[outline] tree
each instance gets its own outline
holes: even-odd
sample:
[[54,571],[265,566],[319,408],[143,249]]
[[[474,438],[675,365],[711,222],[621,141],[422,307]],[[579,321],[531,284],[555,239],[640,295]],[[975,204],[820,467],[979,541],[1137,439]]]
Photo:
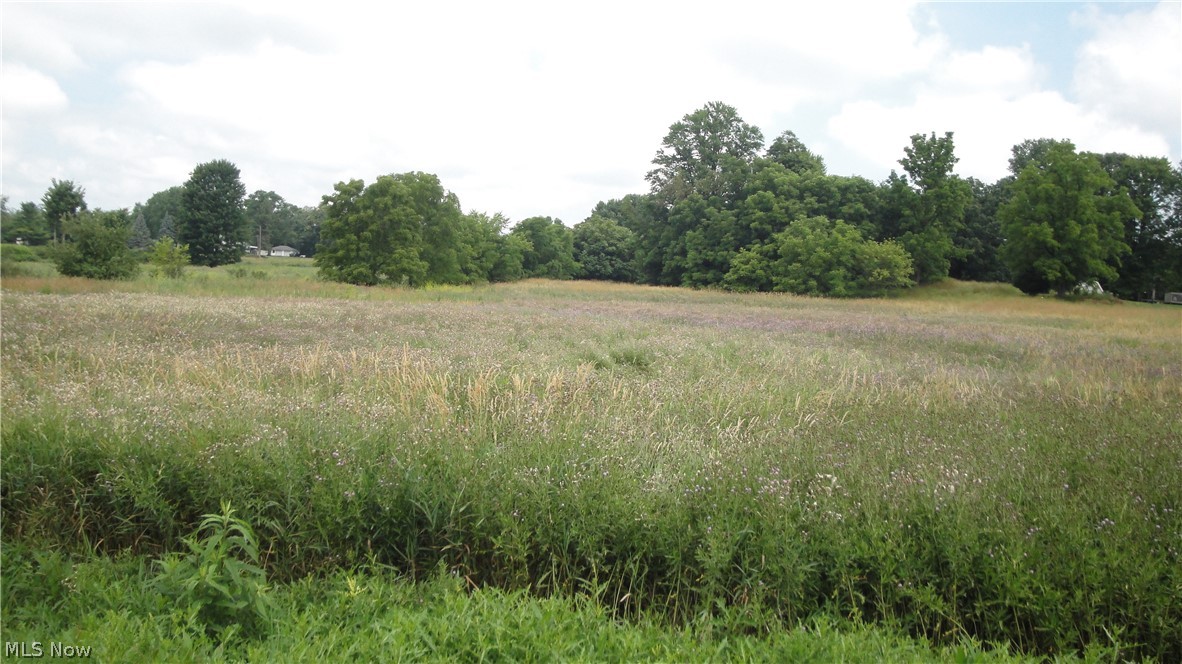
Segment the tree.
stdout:
[[174,230],[171,236],[175,239],[175,229],[176,219],[184,219],[184,187],[179,185],[154,193],[146,202],[137,205],[132,213],[144,213],[145,220],[152,237],[157,238],[163,235],[164,221],[171,218]]
[[63,181],[52,179],[51,186],[42,197],[42,210],[51,236],[55,244],[62,238],[64,221],[87,209],[84,197],[86,192],[69,180]]
[[824,161],[820,156],[813,153],[802,143],[792,131],[785,131],[772,142],[766,153],[767,158],[784,166],[790,171],[798,174],[813,173],[825,175],[825,168]]
[[1141,215],[1125,191],[1118,190],[1095,156],[1077,153],[1070,142],[1056,142],[1037,160],[1027,164],[1011,186],[1011,198],[997,211],[1005,241],[999,252],[1013,274],[1015,285],[1031,294],[1053,289],[1061,297],[1082,281],[1117,279],[1120,255],[1130,252],[1124,238],[1125,220]]
[[526,277],[539,277],[555,279],[570,279],[578,274],[580,267],[574,258],[573,239],[572,231],[559,220],[548,217],[532,217],[520,221],[509,234],[527,241],[530,248],[524,254],[522,263]]
[[1098,157],[1102,166],[1118,186],[1126,189],[1141,215],[1125,218],[1124,240],[1132,252],[1122,260],[1119,277],[1109,288],[1122,297],[1132,299],[1156,299],[1166,290],[1182,286],[1182,165],[1173,165],[1165,158],[1137,157],[1119,153],[1109,153]]
[[421,256],[422,242],[422,224],[406,186],[391,175],[385,175],[367,187],[361,179],[335,184],[335,195],[323,197],[326,214],[315,259],[321,274],[327,279],[362,285],[395,284],[422,285],[428,266]]
[[819,217],[798,218],[766,244],[745,249],[736,255],[722,285],[735,291],[772,290],[800,294],[839,297],[865,297],[880,296],[891,290],[913,285],[911,259],[897,243],[889,241],[881,243],[865,239],[856,228],[842,221]]
[[465,247],[465,253],[469,258],[462,265],[468,282],[500,282],[521,279],[524,275],[523,260],[526,253],[532,250],[532,245],[523,236],[504,233],[509,223],[504,215],[497,213],[491,216],[481,212],[471,212],[463,216],[460,225],[461,242]]
[[742,186],[763,144],[762,132],[756,127],[745,123],[734,108],[720,102],[710,102],[672,125],[653,161],[656,167],[645,176],[653,190],[667,207],[695,192],[707,200],[716,196],[727,202],[732,201]]
[[901,246],[893,242],[880,243],[864,239],[857,229],[840,220],[831,220],[821,216],[796,220],[773,240],[778,259],[773,263],[771,271],[773,289],[800,294],[846,297],[861,297],[880,296],[889,290],[911,286],[912,261]]
[[471,247],[465,245],[458,199],[443,188],[436,175],[414,172],[380,177],[368,187],[360,180],[337,183],[335,195],[324,197],[325,220],[320,227],[320,238],[315,257],[322,275],[330,279],[365,285],[389,284],[462,283],[469,280],[464,267],[474,254]]
[[634,233],[636,237],[636,260],[640,280],[649,283],[659,283],[663,267],[662,248],[659,244],[662,211],[658,201],[654,195],[630,194],[622,198],[598,203],[590,215],[613,220]]
[[1025,140],[1011,148],[1011,157],[1008,162],[1010,172],[1015,178],[1031,163],[1040,164],[1046,162],[1049,151],[1056,146],[1070,146],[1073,151],[1075,146],[1069,141],[1057,139],[1041,138]]
[[582,267],[581,277],[590,279],[633,282],[639,277],[636,267],[636,238],[635,234],[612,219],[596,216],[592,216],[574,227],[573,236],[574,258]]
[[140,212],[135,217],[129,236],[128,242],[129,248],[137,250],[144,250],[149,248],[152,244],[150,233],[145,220],[144,214]]
[[171,214],[166,212],[161,221],[158,233],[158,238],[166,238],[175,240],[177,237],[177,232],[174,218]]
[[269,251],[272,246],[285,245],[294,246],[299,242],[300,234],[297,218],[298,208],[288,202],[281,196],[272,191],[257,190],[245,199],[245,212],[246,220],[244,240],[251,244],[256,244],[261,252]]
[[171,238],[163,237],[155,242],[150,253],[149,260],[156,272],[168,278],[179,279],[184,276],[184,267],[189,264],[189,248],[185,245],[177,245]]
[[297,249],[303,256],[315,256],[317,246],[320,241],[320,229],[326,218],[326,209],[322,206],[305,206],[296,209],[293,213],[294,222],[297,236],[295,243],[290,245]]
[[239,169],[229,161],[218,160],[197,165],[183,188],[183,217],[179,234],[180,241],[189,246],[192,264],[213,267],[240,261],[242,254],[241,241],[245,219],[244,206],[245,186],[241,183]]
[[61,245],[55,253],[55,262],[61,275],[101,279],[133,279],[139,271],[139,265],[128,245],[130,230],[125,209],[111,212],[96,211],[92,213],[83,213],[66,221],[64,230],[68,240]]
[[50,236],[44,216],[35,202],[27,201],[21,204],[17,211],[7,213],[0,227],[2,231],[2,242],[11,243],[20,240],[27,245],[42,245],[48,243]]
[[962,280],[1000,282],[1009,281],[1009,272],[997,253],[1003,241],[997,213],[1007,194],[1007,179],[988,185],[974,178],[967,178],[973,195],[965,211],[964,223],[953,239],[960,251],[951,261],[950,276]]
[[962,226],[966,207],[971,199],[971,187],[951,172],[958,159],[954,155],[953,133],[949,132],[939,139],[934,132],[928,137],[919,134],[911,136],[911,146],[905,148],[906,157],[899,160],[918,196],[911,199],[912,209],[901,217],[902,223],[897,239],[914,259],[916,281],[920,283],[928,283],[948,276],[952,258],[958,254],[953,239]]

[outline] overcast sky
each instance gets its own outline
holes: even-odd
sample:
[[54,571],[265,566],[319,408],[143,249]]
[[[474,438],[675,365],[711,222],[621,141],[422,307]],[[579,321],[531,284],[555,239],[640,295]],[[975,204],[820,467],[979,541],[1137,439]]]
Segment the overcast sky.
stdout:
[[238,165],[247,190],[273,190],[297,205],[315,205],[339,181],[415,170],[436,173],[467,210],[502,212],[514,221],[541,214],[578,224],[598,201],[648,191],[644,176],[670,125],[711,100],[730,104],[769,141],[791,129],[838,174],[885,179],[914,133],[954,131],[959,173],[991,182],[1004,175],[1011,145],[1028,138],[1068,138],[1080,148],[1182,159],[1182,3],[1144,3],[670,2],[545,2],[292,2],[220,4],[2,3],[3,191],[13,205],[40,198],[54,177],[82,185],[91,208],[129,207],[163,189],[183,183],[196,164],[224,157]]

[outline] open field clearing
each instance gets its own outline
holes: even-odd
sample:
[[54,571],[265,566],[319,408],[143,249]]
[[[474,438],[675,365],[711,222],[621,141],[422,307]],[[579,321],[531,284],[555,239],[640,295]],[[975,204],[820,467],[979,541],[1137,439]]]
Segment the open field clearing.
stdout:
[[[10,570],[66,563],[43,551],[129,553],[150,576],[151,560],[173,550],[227,499],[258,536],[259,562],[291,621],[300,609],[299,592],[335,597],[345,572],[397,574],[424,582],[424,594],[447,578],[468,589],[492,587],[573,602],[602,620],[625,619],[630,629],[694,628],[685,650],[603,650],[574,658],[769,658],[799,626],[822,620],[869,623],[954,649],[971,640],[1026,654],[1182,658],[1182,307],[1056,301],[1016,296],[1004,287],[946,283],[893,299],[838,301],[576,282],[528,281],[509,285],[418,290],[366,289],[308,281],[296,262],[233,278],[208,270],[181,282],[103,283],[41,275],[5,278],[3,300],[3,534],[6,550],[4,606],[4,631],[52,639],[88,633],[86,623],[38,618],[35,584]],[[236,657],[265,657],[266,640],[284,625],[238,641]],[[104,572],[117,585],[137,573],[125,556]],[[874,658],[873,650],[826,650],[816,657]],[[741,650],[713,652],[710,639],[729,635]],[[491,598],[519,611],[524,595]],[[137,610],[114,605],[92,609],[131,615]],[[961,656],[986,656],[971,646]]]

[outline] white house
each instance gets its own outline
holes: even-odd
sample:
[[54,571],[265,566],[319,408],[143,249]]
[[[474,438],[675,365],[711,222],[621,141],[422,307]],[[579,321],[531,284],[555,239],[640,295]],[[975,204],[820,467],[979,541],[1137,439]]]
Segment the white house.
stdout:
[[292,247],[285,245],[271,247],[270,256],[279,257],[290,257],[299,255],[298,250]]

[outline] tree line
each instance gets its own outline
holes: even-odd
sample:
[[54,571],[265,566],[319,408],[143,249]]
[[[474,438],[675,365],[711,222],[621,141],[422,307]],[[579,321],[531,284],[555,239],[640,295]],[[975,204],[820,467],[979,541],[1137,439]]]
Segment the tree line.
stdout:
[[71,239],[85,227],[125,228],[124,245],[144,250],[163,237],[185,245],[192,264],[214,266],[239,260],[246,245],[288,245],[315,259],[323,278],[365,285],[499,282],[529,277],[601,279],[650,284],[839,296],[871,296],[948,277],[979,281],[1010,281],[1025,292],[1065,294],[1082,283],[1095,282],[1127,299],[1160,298],[1164,291],[1182,289],[1182,167],[1163,158],[1081,152],[1067,140],[1035,139],[1013,146],[1008,175],[993,183],[957,176],[953,133],[914,135],[899,161],[902,170],[877,183],[861,177],[829,175],[823,158],[809,150],[792,131],[785,131],[765,147],[763,134],[725,103],[712,102],[672,124],[646,175],[649,191],[598,203],[584,221],[572,227],[550,217],[531,217],[512,224],[504,215],[462,211],[458,198],[432,174],[411,172],[338,183],[319,206],[299,208],[272,191],[246,194],[235,165],[221,160],[197,166],[185,184],[158,193],[129,211],[87,213],[81,187],[54,180],[39,206],[28,201],[11,214],[4,205],[4,241],[17,237],[34,244]]

